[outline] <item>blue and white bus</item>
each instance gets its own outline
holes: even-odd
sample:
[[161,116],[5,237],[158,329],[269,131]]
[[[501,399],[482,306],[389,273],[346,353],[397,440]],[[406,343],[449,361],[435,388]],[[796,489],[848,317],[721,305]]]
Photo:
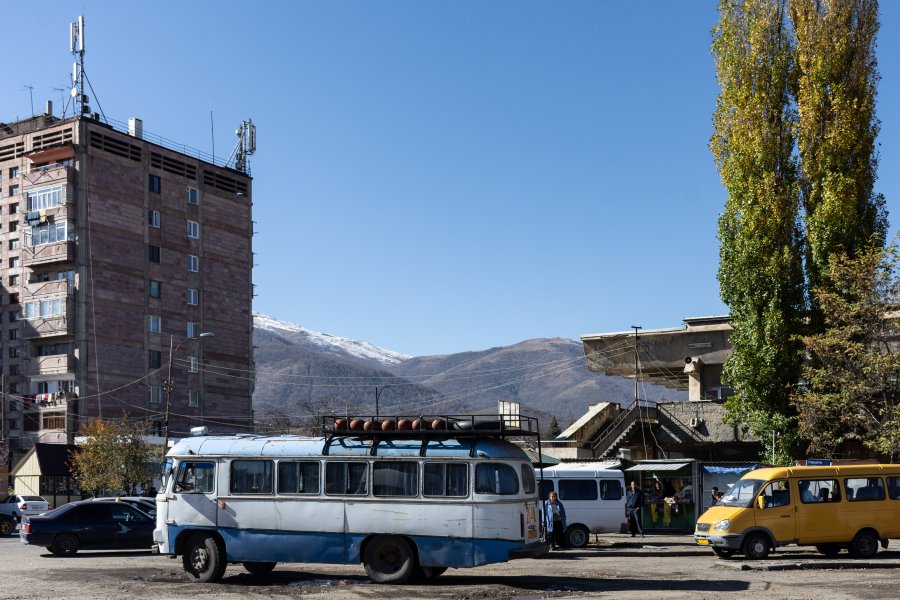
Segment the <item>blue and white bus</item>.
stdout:
[[182,557],[184,568],[197,581],[218,581],[229,563],[242,563],[251,574],[269,573],[280,562],[363,564],[369,576],[378,583],[401,583],[414,578],[426,579],[438,576],[448,568],[472,567],[542,554],[549,550],[541,535],[540,503],[533,465],[522,449],[504,438],[537,434],[537,421],[519,416],[513,429],[496,418],[472,417],[389,421],[332,419],[324,424],[325,437],[277,436],[197,436],[179,440],[168,453],[164,489],[157,495],[157,523],[153,538],[160,553]]

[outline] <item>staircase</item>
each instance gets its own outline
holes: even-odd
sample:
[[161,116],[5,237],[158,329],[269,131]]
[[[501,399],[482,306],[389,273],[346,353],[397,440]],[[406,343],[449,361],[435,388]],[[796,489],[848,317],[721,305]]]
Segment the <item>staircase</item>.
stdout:
[[596,457],[607,457],[615,451],[621,441],[627,438],[634,428],[642,424],[649,425],[657,425],[657,408],[655,404],[642,403],[638,401],[631,404],[627,409],[622,411],[608,426],[597,435],[591,443],[592,454]]

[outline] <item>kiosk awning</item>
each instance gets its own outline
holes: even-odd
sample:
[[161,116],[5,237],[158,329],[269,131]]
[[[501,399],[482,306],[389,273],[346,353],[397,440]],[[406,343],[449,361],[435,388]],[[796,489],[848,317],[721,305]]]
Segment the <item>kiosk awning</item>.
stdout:
[[692,463],[641,463],[625,469],[627,471],[675,471],[689,466]]

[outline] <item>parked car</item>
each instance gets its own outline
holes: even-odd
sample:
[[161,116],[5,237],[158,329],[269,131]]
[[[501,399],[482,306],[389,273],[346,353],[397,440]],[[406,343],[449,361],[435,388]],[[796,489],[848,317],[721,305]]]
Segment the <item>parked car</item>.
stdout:
[[49,504],[43,497],[31,495],[17,495],[15,494],[8,497],[0,503],[0,535],[5,536],[9,535],[14,532],[17,524],[23,516],[40,514],[49,510]]
[[154,499],[138,496],[118,496],[114,497],[101,497],[91,499],[96,501],[103,500],[121,502],[128,504],[155,518],[156,514],[156,503]]
[[23,518],[19,533],[22,543],[44,546],[58,556],[71,556],[81,549],[152,549],[152,537],[155,521],[151,516],[123,502],[102,500],[98,501],[86,500],[66,504],[41,516],[28,516]]

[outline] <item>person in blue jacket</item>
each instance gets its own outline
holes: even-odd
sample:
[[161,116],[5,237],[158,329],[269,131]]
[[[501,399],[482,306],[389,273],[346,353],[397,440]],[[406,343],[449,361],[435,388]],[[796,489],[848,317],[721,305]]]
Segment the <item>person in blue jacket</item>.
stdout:
[[564,536],[566,528],[566,516],[565,509],[562,503],[559,499],[555,491],[550,491],[548,498],[544,503],[545,530],[547,534],[548,540],[554,550],[564,545]]

